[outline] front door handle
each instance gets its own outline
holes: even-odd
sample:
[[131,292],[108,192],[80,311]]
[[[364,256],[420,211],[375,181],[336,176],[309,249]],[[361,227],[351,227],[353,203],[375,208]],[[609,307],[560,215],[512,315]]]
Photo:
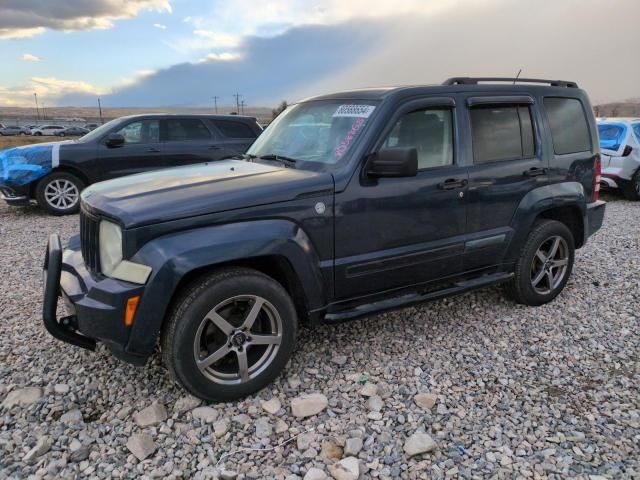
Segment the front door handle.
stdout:
[[450,190],[460,188],[462,188],[466,186],[468,182],[466,179],[458,179],[450,178],[438,184],[438,188],[445,190]]
[[524,175],[529,177],[533,177],[545,175],[548,171],[544,168],[534,167],[522,173]]
[[221,150],[223,147],[216,145],[211,145],[207,148],[210,150]]
[[160,149],[153,147],[150,148],[145,152],[150,153],[159,153],[160,151]]

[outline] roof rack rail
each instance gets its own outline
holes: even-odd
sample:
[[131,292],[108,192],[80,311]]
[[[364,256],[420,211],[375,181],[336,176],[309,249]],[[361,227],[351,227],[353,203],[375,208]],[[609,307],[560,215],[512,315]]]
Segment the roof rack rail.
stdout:
[[558,80],[535,79],[529,78],[505,77],[453,77],[444,81],[442,85],[476,85],[481,82],[510,82],[515,83],[537,83],[548,84],[551,86],[570,88],[578,88],[577,82]]

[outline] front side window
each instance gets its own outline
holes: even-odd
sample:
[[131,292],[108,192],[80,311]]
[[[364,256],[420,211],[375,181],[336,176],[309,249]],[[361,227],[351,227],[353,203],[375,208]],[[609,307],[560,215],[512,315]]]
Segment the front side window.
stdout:
[[336,164],[346,158],[365,130],[376,107],[376,102],[361,100],[351,102],[343,100],[322,100],[296,104],[288,108],[274,120],[256,140],[247,153],[255,156],[274,155],[284,156],[303,162],[310,162],[317,164],[310,168],[324,168]]
[[587,120],[585,114],[582,104],[578,99],[549,97],[544,99],[544,106],[550,126],[554,147],[555,154],[567,154],[588,151],[592,148]]
[[228,138],[255,138],[256,134],[252,131],[250,127],[245,124],[241,122],[222,120],[214,120],[213,122],[218,129]]
[[484,106],[474,107],[470,110],[474,164],[521,159],[534,157],[535,151],[533,125],[530,108],[526,106],[510,105],[506,106]]
[[620,148],[626,137],[627,133],[627,126],[619,123],[602,123],[598,125],[599,143],[601,149],[616,151]]
[[132,122],[116,132],[124,136],[126,144],[136,144],[157,143],[159,140],[159,120],[143,120]]
[[424,109],[405,114],[397,121],[382,148],[405,147],[412,147],[417,149],[418,155],[418,168],[423,169],[444,166],[453,164],[453,138],[452,111],[448,109]]
[[200,119],[190,118],[172,118],[163,121],[165,130],[163,137],[166,141],[180,141],[203,140],[207,140],[211,138],[211,133],[209,130]]

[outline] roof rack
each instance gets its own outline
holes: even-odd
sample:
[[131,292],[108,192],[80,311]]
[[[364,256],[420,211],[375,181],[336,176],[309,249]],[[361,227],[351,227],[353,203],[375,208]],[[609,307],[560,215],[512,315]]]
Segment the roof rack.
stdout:
[[570,88],[579,88],[576,82],[557,80],[553,80],[510,77],[453,77],[444,81],[442,85],[476,85],[481,82],[511,82],[515,84],[516,82],[521,83],[537,83],[548,84],[552,86]]

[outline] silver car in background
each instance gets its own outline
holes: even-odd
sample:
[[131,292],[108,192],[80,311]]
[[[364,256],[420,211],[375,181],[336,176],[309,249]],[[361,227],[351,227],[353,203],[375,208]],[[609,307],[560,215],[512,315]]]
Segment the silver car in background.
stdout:
[[31,135],[31,130],[25,126],[9,125],[0,128],[0,136],[6,136],[27,135]]
[[640,118],[631,119],[625,118],[602,118],[597,121],[600,144],[602,167],[601,182],[603,187],[613,189],[621,189],[624,196],[630,200],[640,200]]

